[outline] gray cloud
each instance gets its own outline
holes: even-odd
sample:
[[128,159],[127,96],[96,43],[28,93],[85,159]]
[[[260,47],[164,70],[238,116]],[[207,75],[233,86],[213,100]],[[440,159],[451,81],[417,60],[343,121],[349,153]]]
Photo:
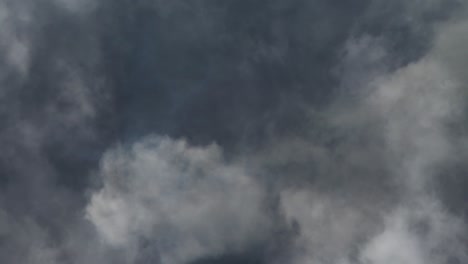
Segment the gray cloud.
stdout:
[[[435,178],[444,176],[439,175],[438,168],[458,154],[457,140],[464,141],[465,136],[456,139],[450,134],[448,124],[460,121],[464,106],[464,83],[458,67],[446,67],[457,60],[448,63],[446,55],[451,54],[453,49],[441,50],[440,43],[463,43],[463,35],[456,33],[464,22],[449,22],[437,33],[434,48],[420,60],[390,72],[384,67],[364,74],[364,81],[357,84],[367,86],[359,92],[355,101],[338,111],[337,124],[364,129],[364,133],[381,133],[381,157],[390,169],[388,173],[401,197],[387,210],[380,202],[391,194],[383,193],[373,196],[368,193],[363,195],[369,199],[377,199],[356,203],[343,200],[345,193],[335,194],[309,188],[305,191],[288,191],[282,195],[282,203],[286,216],[297,221],[302,228],[298,248],[298,263],[356,263],[384,264],[389,263],[462,263],[466,261],[465,222],[461,215],[454,215],[447,211],[434,193],[432,184]],[[370,58],[352,57],[351,68],[357,60],[358,70],[362,62],[381,60],[385,54],[380,46],[363,46]],[[348,160],[352,160],[360,146],[354,145],[345,155],[345,161],[334,165],[340,167]],[[361,153],[366,162],[373,162],[377,157],[368,152]],[[348,171],[347,176],[358,182],[361,177]],[[350,56],[355,53],[356,46],[352,43]],[[371,43],[367,38],[356,47],[361,48],[363,43]],[[384,175],[374,174],[381,180],[385,179]],[[347,186],[343,192],[353,191]],[[353,194],[354,199],[361,194]],[[380,129],[371,130],[372,126]],[[463,57],[463,51],[458,55]]]
[[178,1],[141,0],[91,1],[64,0],[20,1],[0,0],[0,263],[301,263],[376,264],[401,263],[463,263],[467,261],[466,226],[466,108],[466,9],[464,1],[391,1],[367,0],[344,3],[340,1]]

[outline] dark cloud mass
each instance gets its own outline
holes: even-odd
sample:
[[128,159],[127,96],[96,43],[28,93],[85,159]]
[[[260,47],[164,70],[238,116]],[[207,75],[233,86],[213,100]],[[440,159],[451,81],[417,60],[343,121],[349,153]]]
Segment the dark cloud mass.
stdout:
[[198,0],[0,0],[0,264],[53,264],[235,264],[468,264],[468,163],[468,91],[468,3],[463,0],[364,0],[348,1],[326,0]]

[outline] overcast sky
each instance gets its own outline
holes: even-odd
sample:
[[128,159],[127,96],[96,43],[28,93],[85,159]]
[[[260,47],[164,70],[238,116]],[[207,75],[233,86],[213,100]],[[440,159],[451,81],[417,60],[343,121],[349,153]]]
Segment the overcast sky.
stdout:
[[460,0],[139,0],[0,0],[0,264],[367,264],[468,264],[468,1]]

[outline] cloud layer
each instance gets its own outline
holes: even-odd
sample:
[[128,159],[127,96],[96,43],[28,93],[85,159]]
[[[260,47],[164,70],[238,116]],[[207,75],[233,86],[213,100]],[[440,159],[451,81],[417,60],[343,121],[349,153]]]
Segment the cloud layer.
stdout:
[[468,263],[467,197],[467,101],[468,21],[465,1],[398,1],[362,0],[351,3],[321,0],[263,1],[108,0],[97,1],[59,0],[0,0],[0,263],[47,263],[198,264],[221,263],[413,264]]

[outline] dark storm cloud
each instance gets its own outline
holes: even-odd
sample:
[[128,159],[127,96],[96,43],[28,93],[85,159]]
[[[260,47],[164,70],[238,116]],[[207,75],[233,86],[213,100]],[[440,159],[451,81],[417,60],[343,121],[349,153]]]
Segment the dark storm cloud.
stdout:
[[464,127],[466,88],[466,15],[463,1],[352,1],[223,1],[145,0],[89,1],[67,0],[17,1],[1,0],[0,5],[0,121],[0,263],[336,263],[340,264],[435,263],[466,263],[465,180],[466,136]]
[[365,8],[364,2],[358,2],[353,5],[327,1],[290,1],[286,3],[279,1],[201,1],[197,2],[177,1],[147,1],[140,5],[119,1],[121,8],[115,12],[116,4],[109,5],[104,17],[109,20],[110,28],[105,27],[103,35],[108,38],[108,48],[105,52],[111,65],[108,69],[117,72],[113,73],[119,111],[125,111],[120,116],[124,134],[132,137],[154,131],[188,137],[196,142],[206,143],[215,140],[225,145],[234,145],[241,140],[253,145],[267,135],[267,126],[279,126],[276,122],[286,123],[299,113],[292,101],[307,100],[321,106],[328,100],[332,92],[333,79],[329,72],[334,62],[336,51],[347,37],[354,23]]
[[96,163],[99,156],[97,150],[101,149],[100,132],[95,129],[95,124],[105,106],[101,108],[101,104],[105,101],[102,97],[97,45],[93,29],[78,11],[85,13],[86,8],[73,5],[73,1],[66,2],[54,1],[1,1],[2,22],[1,37],[2,41],[1,116],[0,140],[1,148],[0,161],[2,185],[0,198],[2,217],[2,227],[0,257],[4,263],[54,263],[65,262],[67,253],[65,240],[68,232],[79,219],[84,196],[75,194],[75,190],[82,190],[91,165]]

